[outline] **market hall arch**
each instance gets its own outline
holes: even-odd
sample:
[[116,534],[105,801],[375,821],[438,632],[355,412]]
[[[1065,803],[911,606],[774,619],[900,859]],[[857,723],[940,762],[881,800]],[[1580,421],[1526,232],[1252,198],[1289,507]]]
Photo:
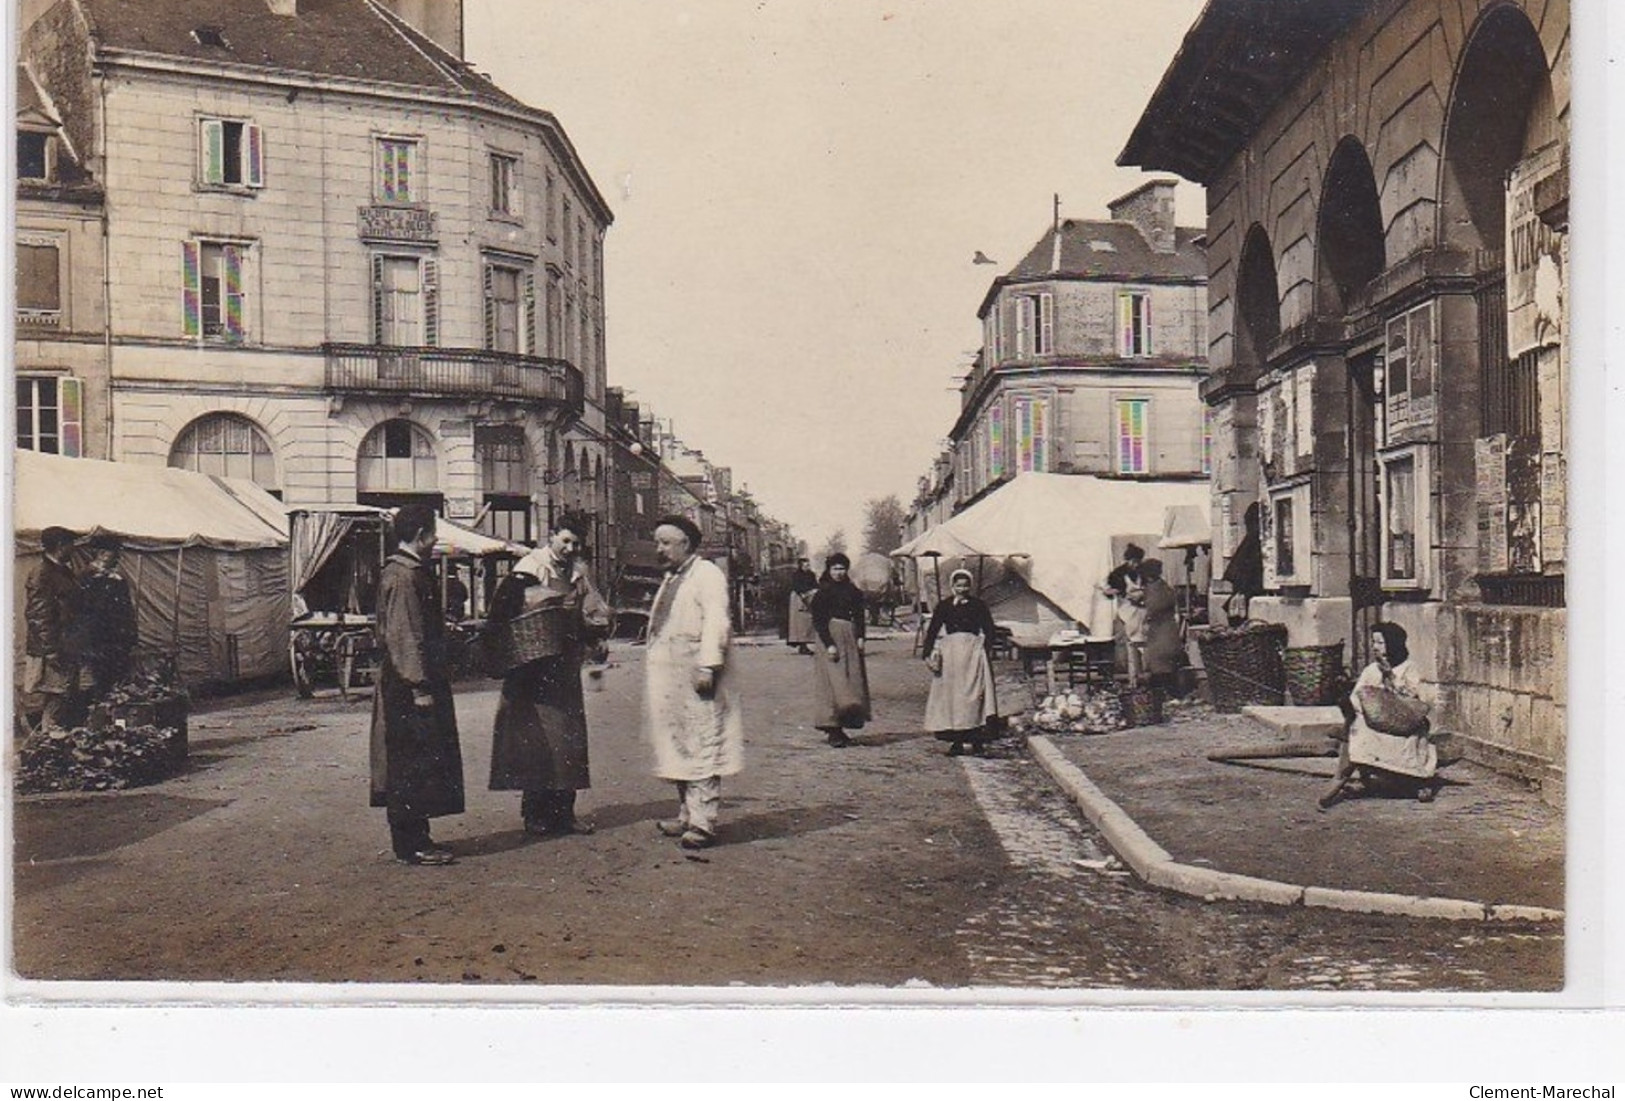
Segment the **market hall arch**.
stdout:
[[186,425],[177,436],[168,458],[169,467],[224,477],[249,480],[279,498],[282,494],[274,449],[266,432],[251,418],[238,413],[214,412],[198,417]]
[[1344,544],[1335,551],[1346,560],[1346,589],[1350,604],[1350,655],[1357,669],[1366,661],[1370,628],[1379,617],[1383,597],[1381,583],[1381,524],[1377,428],[1383,329],[1365,323],[1373,284],[1387,268],[1386,231],[1375,174],[1368,154],[1359,140],[1347,135],[1335,147],[1323,181],[1316,227],[1315,315],[1343,334],[1341,386],[1323,388],[1321,393],[1338,394],[1339,416],[1347,425],[1342,469],[1329,471],[1322,488],[1345,516]]
[[1529,16],[1517,4],[1503,3],[1487,9],[1472,29],[1456,69],[1447,108],[1440,172],[1438,239],[1449,250],[1473,258],[1476,356],[1441,356],[1440,390],[1448,406],[1463,409],[1463,423],[1444,437],[1500,453],[1494,465],[1504,466],[1503,501],[1479,502],[1474,455],[1459,447],[1457,464],[1441,455],[1445,483],[1474,488],[1443,504],[1477,518],[1483,504],[1506,517],[1506,531],[1493,524],[1461,548],[1446,548],[1444,579],[1455,595],[1481,597],[1485,602],[1562,606],[1562,532],[1543,528],[1543,514],[1562,504],[1542,497],[1542,463],[1560,462],[1565,398],[1561,367],[1561,323],[1542,328],[1525,320],[1541,313],[1533,303],[1544,286],[1561,286],[1560,243],[1535,207],[1539,186],[1566,171],[1565,120],[1557,114],[1548,52]]

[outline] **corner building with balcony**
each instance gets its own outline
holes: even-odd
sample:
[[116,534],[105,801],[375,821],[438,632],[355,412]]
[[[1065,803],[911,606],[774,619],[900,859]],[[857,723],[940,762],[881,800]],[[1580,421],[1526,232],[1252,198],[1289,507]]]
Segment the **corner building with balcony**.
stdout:
[[612,216],[556,118],[509,96],[462,60],[460,0],[62,0],[25,5],[19,62],[60,122],[60,138],[104,201],[103,234],[86,234],[105,259],[105,340],[83,343],[84,369],[53,361],[54,372],[96,376],[98,401],[82,428],[109,458],[250,478],[291,504],[423,502],[502,537],[536,540],[555,509],[571,506],[608,519],[602,241]]
[[1568,178],[1571,35],[1568,0],[1211,0],[1189,32],[1118,161],[1179,174],[1208,188],[1210,380],[1203,389],[1216,421],[1214,520],[1216,560],[1234,552],[1247,506],[1259,504],[1268,595],[1252,603],[1255,616],[1287,624],[1292,646],[1344,642],[1354,669],[1369,659],[1370,624],[1381,617],[1406,627],[1414,660],[1440,693],[1433,724],[1469,756],[1538,782],[1560,799],[1566,743],[1565,627]]

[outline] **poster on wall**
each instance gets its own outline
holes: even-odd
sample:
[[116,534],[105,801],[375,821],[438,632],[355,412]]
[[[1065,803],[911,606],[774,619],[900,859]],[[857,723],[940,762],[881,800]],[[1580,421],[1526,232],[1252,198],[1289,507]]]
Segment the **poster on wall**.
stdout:
[[1516,436],[1509,439],[1506,451],[1506,481],[1507,569],[1514,573],[1538,573],[1542,569],[1541,546],[1542,509],[1541,490],[1541,459],[1538,438],[1533,436]]
[[1564,168],[1564,149],[1554,142],[1516,164],[1509,173],[1506,186],[1506,266],[1508,354],[1512,359],[1532,350],[1558,343],[1561,329],[1563,286],[1560,237],[1540,218],[1535,199],[1537,184]]
[[1544,569],[1565,561],[1566,556],[1566,459],[1562,453],[1546,452],[1541,455],[1540,480],[1541,523],[1540,528],[1540,555]]
[[1508,569],[1507,509],[1507,438],[1504,433],[1476,439],[1474,443],[1479,558],[1478,566],[1480,573],[1502,573]]

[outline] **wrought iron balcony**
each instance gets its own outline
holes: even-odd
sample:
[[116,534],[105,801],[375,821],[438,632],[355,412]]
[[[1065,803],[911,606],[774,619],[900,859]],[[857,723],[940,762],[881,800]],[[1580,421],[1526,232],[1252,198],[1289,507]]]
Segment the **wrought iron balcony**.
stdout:
[[583,407],[583,376],[575,366],[564,360],[484,350],[431,347],[410,347],[325,343],[326,387],[330,392],[410,394],[427,397],[496,397],[556,405],[572,417],[580,415]]

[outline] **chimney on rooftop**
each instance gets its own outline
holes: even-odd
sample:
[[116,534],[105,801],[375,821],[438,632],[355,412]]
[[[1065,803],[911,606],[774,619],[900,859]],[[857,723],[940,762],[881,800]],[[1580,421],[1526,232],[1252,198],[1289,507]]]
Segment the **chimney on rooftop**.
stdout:
[[464,59],[464,25],[463,0],[378,0],[382,4],[421,33],[432,39],[441,47],[460,59]]
[[1157,178],[1107,204],[1113,221],[1127,221],[1137,226],[1154,252],[1173,253],[1176,249],[1175,220],[1175,194],[1177,180]]
[[269,8],[273,14],[285,16],[297,16],[297,0],[267,0]]

